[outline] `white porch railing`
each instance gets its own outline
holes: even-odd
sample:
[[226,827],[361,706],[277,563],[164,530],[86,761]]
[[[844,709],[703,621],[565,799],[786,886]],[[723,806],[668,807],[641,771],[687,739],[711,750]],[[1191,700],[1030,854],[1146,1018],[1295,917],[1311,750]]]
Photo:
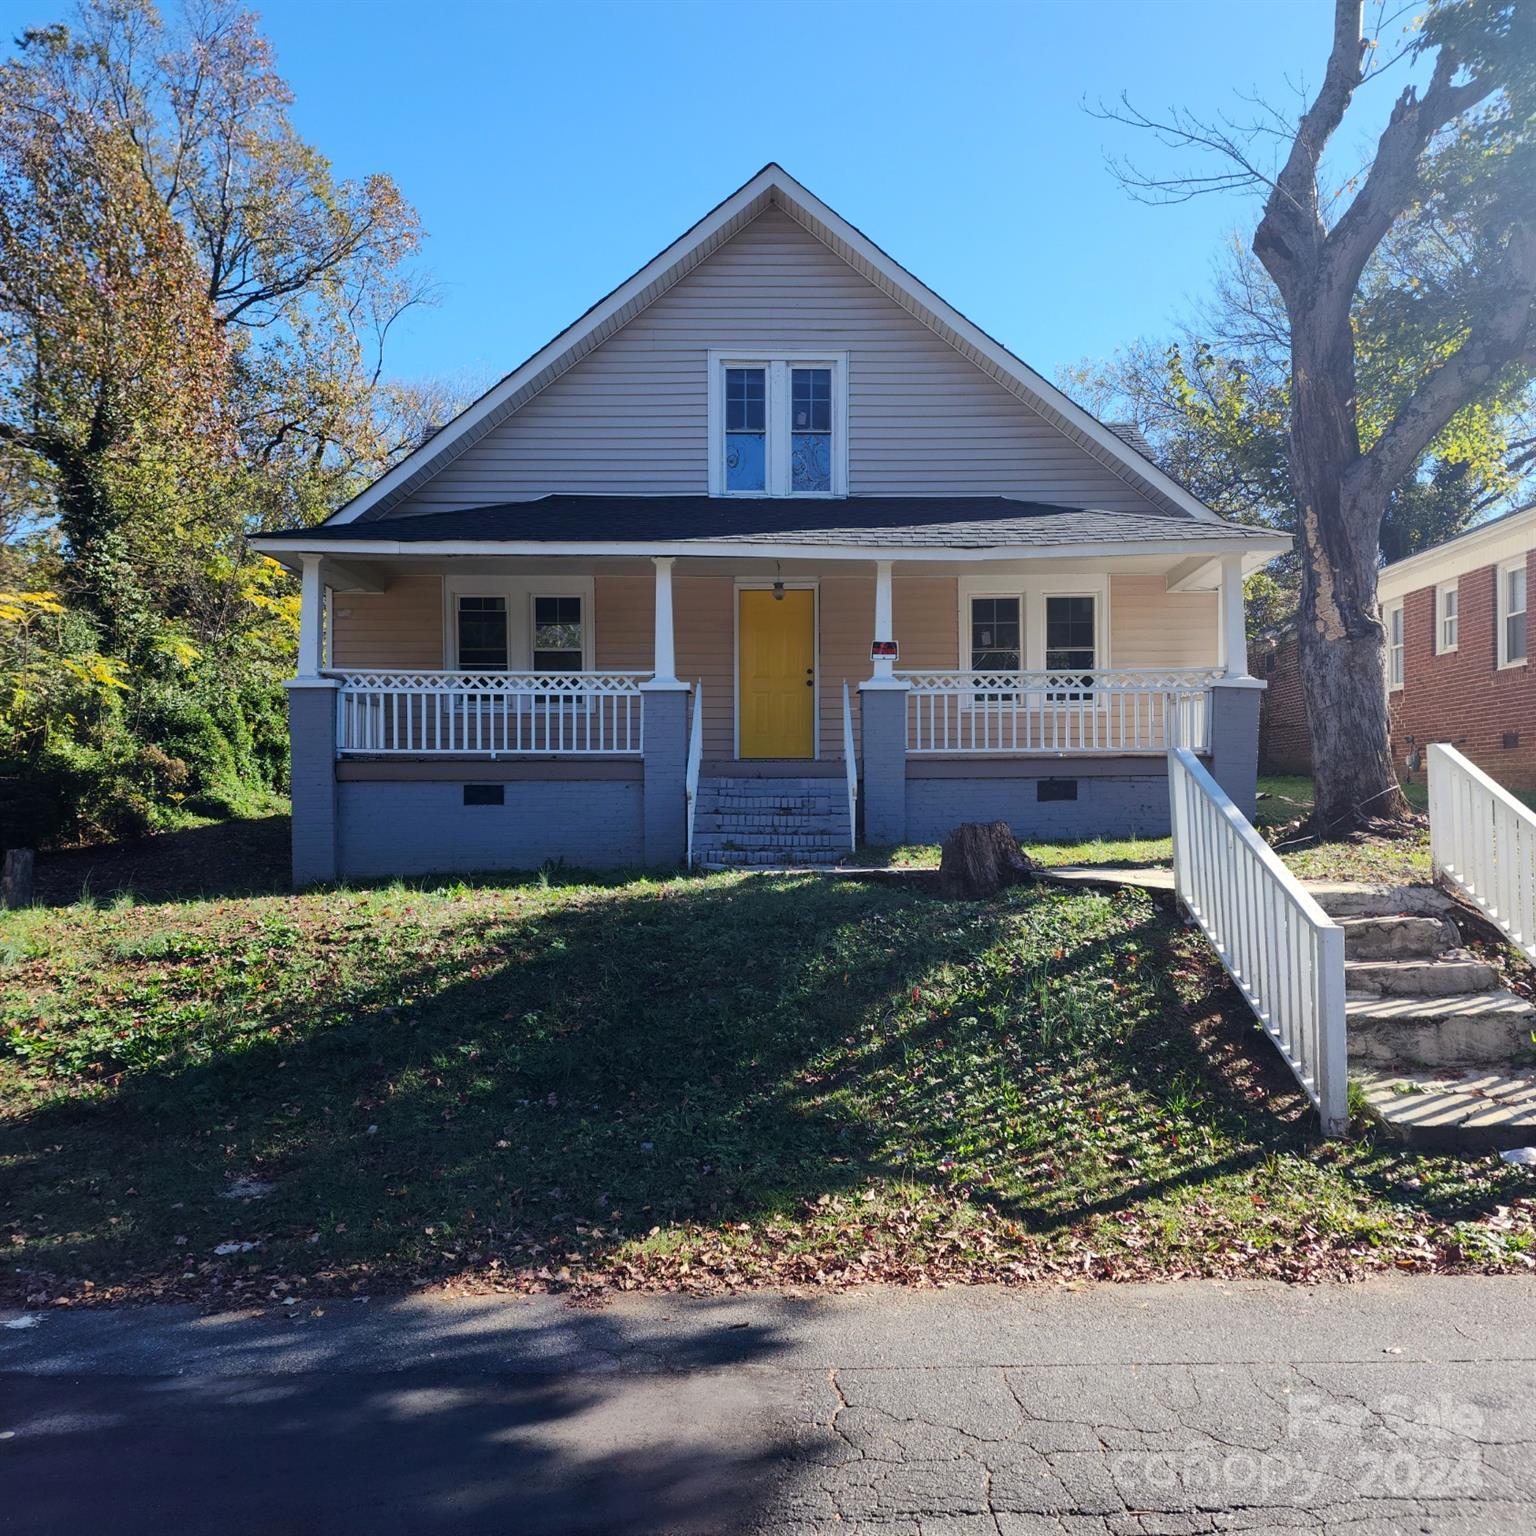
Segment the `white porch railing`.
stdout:
[[843,725],[843,750],[845,766],[849,825],[850,849],[857,847],[857,825],[856,816],[858,785],[858,762],[855,751],[849,683],[845,679],[842,685]]
[[916,754],[1162,754],[1175,746],[1208,751],[1211,719],[1210,688],[1223,674],[1215,670],[1116,670],[999,672],[934,671],[897,673],[908,684],[907,751]]
[[524,673],[417,672],[344,670],[326,673],[340,683],[337,700],[337,755],[634,755],[643,748],[643,698],[639,685],[648,674],[598,672]]
[[686,832],[685,868],[693,868],[693,852],[697,799],[702,757],[702,682],[700,678],[693,689],[688,748],[685,770]]
[[1536,961],[1536,815],[1502,786],[1448,744],[1431,744],[1428,749],[1429,809],[1433,871],[1466,895],[1527,956]]
[[1176,892],[1181,902],[1208,938],[1221,961],[1320,1114],[1325,1135],[1342,1135],[1348,1124],[1343,930],[1323,912],[1188,748],[1176,748],[1168,756]]

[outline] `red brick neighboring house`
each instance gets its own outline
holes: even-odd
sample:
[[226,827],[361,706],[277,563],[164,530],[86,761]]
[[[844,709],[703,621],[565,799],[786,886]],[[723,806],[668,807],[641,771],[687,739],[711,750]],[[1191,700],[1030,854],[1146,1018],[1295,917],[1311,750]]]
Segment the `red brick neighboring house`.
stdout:
[[1531,627],[1527,613],[1529,594],[1536,585],[1536,505],[1489,522],[1382,569],[1378,594],[1388,635],[1389,700],[1394,754],[1400,762],[1432,741],[1449,741],[1503,785],[1520,790],[1536,789],[1536,676],[1530,663]]
[[1260,703],[1259,772],[1267,774],[1311,774],[1311,741],[1301,683],[1295,620],[1256,633],[1249,643],[1249,671],[1267,684]]
[[[1520,790],[1536,790],[1536,671],[1531,664],[1532,627],[1527,616],[1528,595],[1536,585],[1536,505],[1479,525],[1436,546],[1382,568],[1378,597],[1388,636],[1389,703],[1393,754],[1402,778],[1423,781],[1422,753],[1429,742],[1448,741],[1506,786]],[[1295,626],[1274,626],[1250,641],[1249,671],[1269,684],[1261,707],[1260,772],[1310,772],[1311,747],[1301,692]]]

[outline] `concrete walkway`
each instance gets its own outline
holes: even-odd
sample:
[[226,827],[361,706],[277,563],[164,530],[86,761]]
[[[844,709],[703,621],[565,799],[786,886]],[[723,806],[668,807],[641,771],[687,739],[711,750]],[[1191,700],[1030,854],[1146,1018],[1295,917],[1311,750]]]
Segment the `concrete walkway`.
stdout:
[[1348,1287],[1197,1283],[1060,1290],[865,1291],[844,1297],[636,1298],[588,1311],[552,1299],[338,1302],[282,1319],[207,1318],[182,1309],[0,1316],[0,1531],[10,1534],[397,1533],[759,1532],[779,1536],[1001,1536],[1238,1531],[1512,1533],[1536,1530],[1536,1280],[1401,1278]]

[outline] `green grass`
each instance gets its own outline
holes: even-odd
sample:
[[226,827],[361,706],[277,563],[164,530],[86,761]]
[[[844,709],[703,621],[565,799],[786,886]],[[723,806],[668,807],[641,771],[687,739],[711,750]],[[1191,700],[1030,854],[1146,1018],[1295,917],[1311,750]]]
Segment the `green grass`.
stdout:
[[[1321,1143],[1288,1076],[1197,942],[1145,896],[1023,888],[994,903],[954,904],[917,890],[799,878],[701,878],[394,884],[375,889],[138,901],[127,895],[0,918],[0,1215],[9,1245],[0,1290],[17,1299],[175,1295],[273,1301],[445,1280],[510,1288],[699,1285],[1193,1273],[1315,1275],[1390,1265],[1524,1267],[1536,1180],[1493,1159],[1413,1159],[1382,1145]],[[226,1198],[237,1178],[272,1184],[265,1199]]]
[[[1431,872],[1427,827],[1416,827],[1393,837],[1368,835],[1318,842],[1304,830],[1285,830],[1310,814],[1313,803],[1312,780],[1303,776],[1260,776],[1255,825],[1270,838],[1289,867],[1302,878],[1413,882],[1429,880]],[[1173,857],[1171,837],[1091,840],[1029,844],[1028,853],[1047,868],[1068,865],[1168,865]],[[918,869],[939,867],[939,846],[915,844],[891,849],[860,849],[854,861],[877,866]],[[1411,805],[1422,811],[1428,798],[1422,783],[1404,786]]]

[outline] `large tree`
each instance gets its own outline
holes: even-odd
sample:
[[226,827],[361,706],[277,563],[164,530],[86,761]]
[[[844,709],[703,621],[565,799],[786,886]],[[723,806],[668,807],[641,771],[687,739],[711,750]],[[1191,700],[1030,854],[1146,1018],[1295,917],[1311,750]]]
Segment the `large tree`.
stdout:
[[[1363,33],[1363,0],[1337,0],[1325,71],[1296,122],[1277,132],[1273,110],[1248,129],[1179,112],[1158,120],[1128,106],[1112,114],[1177,146],[1215,153],[1226,162],[1212,176],[1125,174],[1128,184],[1149,196],[1180,199],[1202,191],[1259,188],[1265,199],[1251,245],[1280,298],[1289,363],[1288,460],[1299,544],[1301,653],[1317,783],[1317,820],[1329,832],[1404,810],[1390,758],[1377,575],[1383,521],[1395,493],[1415,484],[1430,447],[1467,408],[1499,397],[1536,367],[1536,6],[1521,0],[1434,0],[1396,52]],[[1363,83],[1394,67],[1417,75],[1397,97],[1368,164],[1357,175],[1340,168],[1335,140]],[[1361,335],[1395,333],[1391,387],[1364,392]],[[1278,140],[1281,151],[1267,162],[1263,147]]]

